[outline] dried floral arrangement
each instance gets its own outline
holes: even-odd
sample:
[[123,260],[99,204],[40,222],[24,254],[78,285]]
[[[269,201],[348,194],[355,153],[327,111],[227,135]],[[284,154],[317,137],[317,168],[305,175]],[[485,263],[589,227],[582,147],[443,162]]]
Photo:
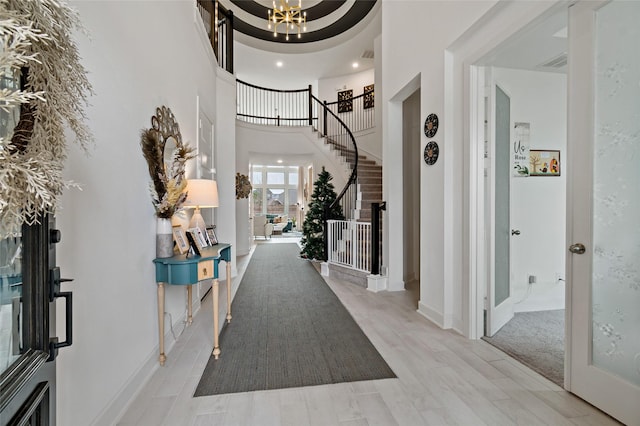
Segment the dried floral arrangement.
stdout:
[[83,30],[77,13],[60,0],[0,0],[0,79],[16,82],[14,86],[0,90],[0,108],[8,114],[17,117],[15,129],[3,129],[8,133],[0,138],[0,239],[19,232],[22,222],[32,224],[37,220],[38,214],[55,212],[62,192],[70,183],[63,180],[62,174],[68,148],[65,133],[66,126],[75,134],[75,140],[85,151],[94,138],[85,123],[84,107],[88,106],[87,97],[93,93],[75,43],[71,36],[75,30]]
[[236,189],[236,199],[243,199],[248,197],[252,190],[252,186],[249,180],[248,176],[236,172],[236,181],[235,185]]
[[[152,203],[159,218],[171,218],[182,206],[187,196],[185,190],[187,183],[185,176],[185,170],[186,162],[195,157],[193,148],[182,143],[180,130],[173,114],[169,108],[163,106],[156,109],[156,115],[151,117],[152,128],[141,130],[141,146],[143,155],[147,162],[151,179],[150,188]],[[170,164],[165,164],[165,148],[169,139],[175,142],[176,146],[172,154]]]

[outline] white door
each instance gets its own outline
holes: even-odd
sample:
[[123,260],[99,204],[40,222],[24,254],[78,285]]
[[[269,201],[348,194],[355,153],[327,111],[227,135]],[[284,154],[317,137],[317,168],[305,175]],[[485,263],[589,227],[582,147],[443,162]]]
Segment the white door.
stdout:
[[492,336],[514,317],[513,300],[511,296],[510,249],[510,240],[512,236],[510,222],[511,139],[510,108],[510,97],[497,85],[493,85],[492,95],[494,96],[492,109],[494,117],[488,120],[494,128],[490,132],[493,137],[494,142],[491,166],[491,179],[494,183],[488,200],[489,212],[487,216],[491,221],[488,228],[493,230],[490,237],[491,245],[490,251],[493,255],[490,259],[486,307],[487,313],[485,335]]
[[580,2],[570,7],[569,33],[568,118],[569,133],[568,152],[568,177],[567,234],[569,249],[567,256],[567,293],[570,318],[567,334],[570,365],[566,385],[569,390],[628,425],[640,425],[640,53],[640,1],[613,1],[609,2]]

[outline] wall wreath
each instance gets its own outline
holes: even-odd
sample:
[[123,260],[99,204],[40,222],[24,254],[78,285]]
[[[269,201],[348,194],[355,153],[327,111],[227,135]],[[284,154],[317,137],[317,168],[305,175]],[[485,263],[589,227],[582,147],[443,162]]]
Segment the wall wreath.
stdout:
[[249,180],[248,176],[240,174],[241,173],[236,173],[236,199],[243,199],[248,197],[252,190],[252,186]]
[[68,154],[66,127],[70,129],[78,145],[86,151],[93,145],[93,136],[85,121],[84,109],[88,104],[88,97],[93,94],[87,73],[81,62],[73,35],[83,30],[78,13],[59,0],[0,0],[0,44],[3,48],[0,76],[3,86],[0,95],[3,117],[0,123],[0,239],[18,233],[22,223],[33,224],[44,213],[54,213],[57,209],[64,189],[74,184],[63,179],[64,164]]

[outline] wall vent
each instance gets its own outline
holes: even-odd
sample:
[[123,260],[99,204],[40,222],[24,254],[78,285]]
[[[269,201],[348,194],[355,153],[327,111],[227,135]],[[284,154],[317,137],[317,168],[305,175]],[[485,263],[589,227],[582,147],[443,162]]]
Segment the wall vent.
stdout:
[[563,67],[567,65],[568,60],[567,55],[567,53],[563,53],[541,64],[540,67],[547,68],[553,68],[558,69]]
[[362,52],[361,58],[368,59],[373,59],[374,57],[374,51],[370,50],[366,50]]

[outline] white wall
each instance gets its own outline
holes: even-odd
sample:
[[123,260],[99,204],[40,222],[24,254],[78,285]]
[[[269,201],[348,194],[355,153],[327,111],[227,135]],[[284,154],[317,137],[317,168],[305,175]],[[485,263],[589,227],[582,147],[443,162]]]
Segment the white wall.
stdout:
[[[532,274],[537,277],[537,283],[532,286],[530,298],[538,298],[538,293],[548,291],[550,284],[562,285],[556,281],[556,273],[560,273],[564,279],[565,261],[564,241],[565,237],[566,205],[566,172],[563,168],[566,163],[566,74],[535,72],[501,68],[492,68],[493,79],[511,98],[511,129],[517,121],[530,123],[530,149],[560,150],[561,172],[560,177],[511,177],[511,228],[521,230],[521,235],[511,238],[511,275],[512,293],[517,300],[524,296],[527,285],[527,275]],[[538,303],[538,309],[554,309],[556,300],[550,298],[548,305]]]
[[373,68],[372,68],[356,73],[328,78],[318,80],[318,98],[322,101],[333,102],[337,101],[338,92],[346,90],[353,90],[353,96],[355,97],[364,93],[364,86],[374,84],[375,73]]
[[[87,113],[89,125],[95,136],[96,144],[88,157],[74,147],[69,155],[64,177],[82,184],[83,191],[71,189],[64,194],[57,221],[63,236],[58,249],[58,260],[65,277],[74,277],[75,281],[64,286],[74,292],[74,344],[62,350],[58,362],[58,425],[112,424],[135,392],[158,366],[158,336],[156,282],[152,261],[155,256],[155,219],[148,189],[150,178],[139,144],[141,129],[150,127],[150,119],[157,106],[169,106],[179,122],[184,142],[196,145],[196,95],[215,114],[217,92],[214,63],[196,29],[193,2],[147,2],[85,1],[74,3],[92,39],[78,33],[79,52],[95,91]],[[221,207],[217,210],[220,239],[232,241],[235,228],[235,206],[227,201],[233,187],[228,175],[235,174],[229,150],[218,150],[217,159]],[[185,288],[168,286],[166,293],[166,311],[171,314],[177,333],[182,329],[180,322],[186,310]],[[228,129],[216,125],[217,141],[226,141]],[[171,348],[168,316],[164,327],[168,334],[166,346]],[[188,177],[195,176],[195,164],[189,164]],[[64,329],[64,321],[59,321],[58,327]]]
[[[364,87],[368,85],[375,84],[375,71],[373,67],[353,74],[322,79],[318,81],[318,98],[329,103],[337,101],[338,92],[345,90],[353,90],[353,97],[362,95],[364,91]],[[382,136],[381,127],[378,120],[374,128],[354,133],[360,154],[381,163],[382,153]],[[375,86],[376,94],[379,88]],[[378,104],[376,107],[380,108]]]
[[[395,249],[402,246],[403,207],[402,175],[393,173],[402,163],[402,144],[401,104],[415,89],[414,84],[421,88],[420,116],[422,122],[430,112],[440,116],[440,129],[434,138],[440,145],[440,158],[434,166],[421,165],[420,176],[421,198],[421,250],[421,297],[419,311],[440,326],[462,329],[461,282],[463,265],[462,256],[462,142],[457,146],[444,143],[447,138],[447,118],[445,114],[445,49],[452,43],[493,5],[496,1],[432,1],[426,2],[394,1],[382,3],[382,96],[378,98],[383,109],[383,162],[385,171],[383,181],[384,198],[388,202],[385,222],[389,225],[385,235],[389,289],[400,290],[404,288],[402,273],[404,251]],[[427,141],[423,133],[420,145],[415,147],[415,156],[421,156]]]

